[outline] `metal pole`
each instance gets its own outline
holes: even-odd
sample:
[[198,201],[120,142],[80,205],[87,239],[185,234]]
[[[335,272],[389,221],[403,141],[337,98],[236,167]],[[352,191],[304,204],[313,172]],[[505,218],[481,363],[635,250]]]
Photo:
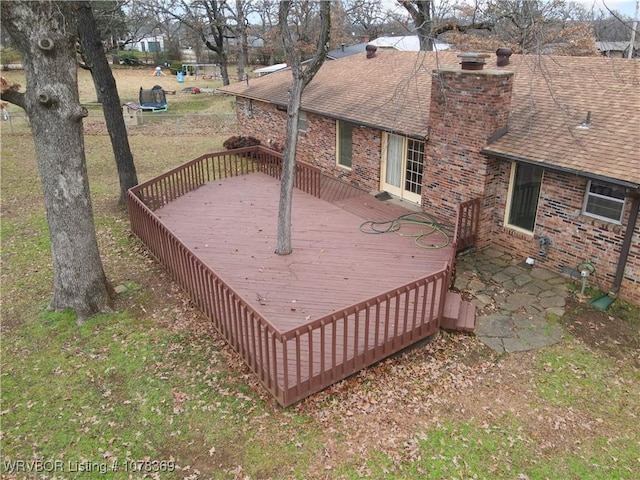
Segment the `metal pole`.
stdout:
[[633,197],[629,220],[626,228],[625,235],[621,249],[620,256],[612,288],[610,293],[617,294],[620,288],[624,275],[624,273],[634,233],[640,210],[640,194],[636,193]]

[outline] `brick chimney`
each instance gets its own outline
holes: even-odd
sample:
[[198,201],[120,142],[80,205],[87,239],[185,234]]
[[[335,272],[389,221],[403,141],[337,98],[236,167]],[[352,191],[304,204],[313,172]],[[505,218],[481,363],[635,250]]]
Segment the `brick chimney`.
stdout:
[[[423,180],[422,203],[426,210],[450,222],[455,219],[457,206],[464,201],[479,197],[484,197],[482,217],[492,214],[489,208],[491,192],[487,191],[492,176],[497,174],[498,161],[488,158],[480,153],[483,147],[506,132],[513,84],[513,72],[487,69],[473,70],[454,68],[441,68],[433,72],[431,90],[428,138],[425,145],[425,175]],[[484,63],[484,56],[468,57],[464,60]]]

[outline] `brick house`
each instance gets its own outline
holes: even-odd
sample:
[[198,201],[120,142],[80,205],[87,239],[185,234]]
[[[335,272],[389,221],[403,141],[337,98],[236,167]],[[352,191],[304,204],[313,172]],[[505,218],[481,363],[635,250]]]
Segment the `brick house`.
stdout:
[[[589,261],[597,273],[589,278],[589,285],[596,286],[596,276],[602,288],[640,304],[640,99],[640,62],[633,60],[590,57],[513,56],[499,59],[494,55],[465,59],[481,70],[463,69],[456,52],[403,52],[379,50],[369,59],[364,53],[325,63],[303,94],[297,159],[318,166],[326,173],[373,191],[386,191],[398,199],[420,205],[424,211],[442,221],[452,223],[457,204],[481,196],[483,204],[478,242],[479,249],[492,245],[554,271],[576,275],[580,262]],[[236,96],[239,133],[259,138],[266,145],[284,145],[287,93],[292,78],[289,70],[225,87],[220,90]]]

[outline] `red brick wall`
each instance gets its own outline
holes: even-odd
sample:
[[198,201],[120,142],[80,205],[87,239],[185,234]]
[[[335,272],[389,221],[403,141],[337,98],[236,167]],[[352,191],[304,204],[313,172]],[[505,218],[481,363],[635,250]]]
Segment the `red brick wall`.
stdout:
[[[491,135],[507,125],[513,81],[513,73],[493,70],[469,71],[442,69],[434,73],[431,90],[429,138],[426,143],[425,156],[425,173],[423,181],[422,203],[426,210],[442,220],[455,218],[456,208],[461,202],[485,195],[492,174],[490,162],[480,152]],[[486,198],[483,212],[481,237],[488,233],[489,202]]]
[[[581,260],[590,260],[596,266],[603,289],[609,290],[614,277],[625,228],[584,216],[581,212],[587,179],[551,171],[545,171],[534,237],[503,227],[511,164],[479,154],[491,135],[506,124],[511,94],[512,74],[506,72],[440,71],[433,79],[430,135],[425,147],[425,170],[422,199],[424,209],[431,214],[451,222],[455,215],[455,209],[460,202],[479,196],[484,196],[478,246],[483,249],[489,245],[503,249],[523,259],[533,255],[537,264],[560,273],[564,267],[575,268]],[[298,137],[298,158],[321,168],[328,174],[350,181],[371,190],[379,190],[382,132],[366,128],[354,128],[353,169],[349,170],[336,166],[336,134],[335,120],[307,113],[307,132]],[[237,98],[239,134],[256,136],[267,146],[269,141],[284,144],[286,113],[278,110],[271,104],[252,101],[252,115],[247,115],[246,99]],[[640,219],[634,235],[620,295],[640,304]],[[547,257],[538,256],[538,239],[543,236],[549,237],[551,243]],[[628,200],[623,225],[627,225],[632,203]]]
[[[353,148],[352,169],[347,169],[336,165],[336,120],[307,112],[307,133],[300,133],[298,138],[297,153],[298,160],[315,165],[328,174],[373,191],[378,191],[380,182],[381,131],[365,127],[353,128]],[[263,102],[251,101],[251,114],[249,114],[248,99],[237,97],[238,130],[240,135],[250,135],[260,139],[263,145],[268,146],[276,143],[283,147],[285,139],[286,112],[278,110],[274,105]]]
[[[623,225],[617,225],[596,219],[582,214],[583,201],[588,182],[586,178],[548,170],[544,171],[534,235],[525,235],[504,226],[505,211],[507,200],[511,163],[491,160],[495,166],[492,183],[488,189],[493,235],[482,237],[478,247],[483,248],[491,245],[510,252],[524,261],[528,256],[536,259],[536,264],[557,272],[563,272],[565,268],[575,269],[580,262],[588,260],[595,265],[602,290],[607,291],[611,288],[617,267],[626,226],[629,222],[631,199],[626,201]],[[640,304],[640,220],[638,218],[619,296]],[[546,256],[538,255],[540,237],[548,237],[551,243]],[[588,281],[589,286],[597,287],[596,279],[592,277]]]

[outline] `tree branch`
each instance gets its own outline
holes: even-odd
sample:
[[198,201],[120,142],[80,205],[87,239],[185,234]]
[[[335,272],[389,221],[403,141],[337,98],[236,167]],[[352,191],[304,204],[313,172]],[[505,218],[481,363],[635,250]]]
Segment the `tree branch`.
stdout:
[[10,83],[6,81],[4,77],[0,77],[0,99],[15,105],[21,108],[25,109],[25,94],[18,91],[20,85],[14,83]]
[[325,59],[329,49],[330,23],[330,8],[331,4],[328,2],[321,2],[320,8],[321,28],[321,38],[318,43],[316,53],[312,60],[303,73],[302,78],[305,86],[310,82],[322,65]]
[[462,25],[457,23],[453,21],[451,21],[444,24],[434,27],[432,34],[434,37],[446,32],[455,31],[465,33],[470,30],[484,30],[493,31],[495,26],[493,22],[488,22],[472,23],[468,25]]

